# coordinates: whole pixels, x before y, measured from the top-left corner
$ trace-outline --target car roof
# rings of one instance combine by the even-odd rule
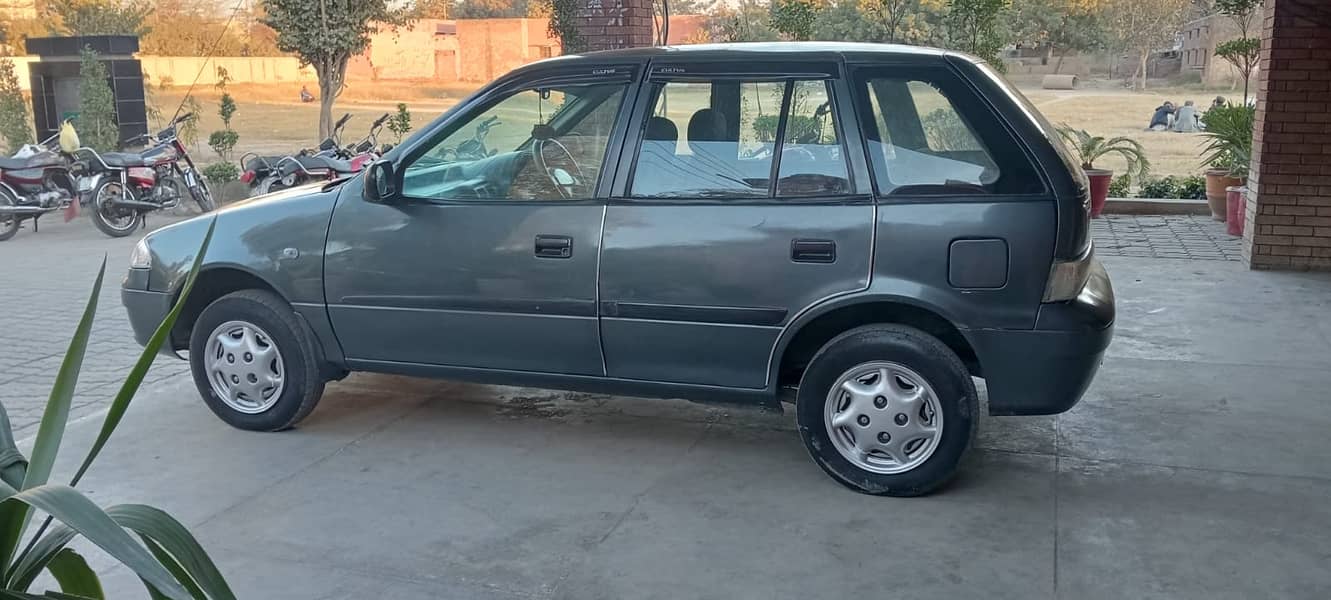
[[[936,59],[946,56],[956,56],[971,60],[976,60],[961,53],[928,47],[890,44],[851,42],[742,42],[642,47],[600,51],[560,56],[532,63],[515,71],[526,71],[552,66],[571,66],[578,63],[604,63],[624,61],[638,61],[666,57],[695,59],[701,61],[777,61],[798,58],[833,58],[864,59],[921,58]]]

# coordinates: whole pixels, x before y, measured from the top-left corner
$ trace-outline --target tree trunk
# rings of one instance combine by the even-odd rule
[[[1058,57],[1055,66],[1054,74],[1059,74],[1066,55],[1069,50],[1065,48],[1062,52],[1058,53]]]
[[[1139,73],[1140,77],[1138,90],[1145,90],[1146,86],[1148,63],[1150,54],[1148,49],[1142,49],[1141,54],[1139,68]]]
[[[333,134],[334,121],[333,112],[334,103],[344,88],[345,74],[347,63],[349,57],[331,57],[314,63],[315,70],[319,80],[320,99],[319,139],[322,141]]]

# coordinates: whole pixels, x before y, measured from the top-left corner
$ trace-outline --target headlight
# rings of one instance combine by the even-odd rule
[[[131,253],[130,260],[130,268],[137,269],[146,269],[151,268],[152,262],[151,253],[145,238],[140,240],[134,247]]]

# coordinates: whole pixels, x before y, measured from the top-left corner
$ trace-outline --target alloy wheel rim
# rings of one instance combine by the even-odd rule
[[[875,473],[889,475],[913,470],[928,460],[937,449],[943,429],[943,414],[937,395],[927,381],[915,371],[898,363],[883,361],[862,363],[845,371],[830,389],[825,402],[824,421],[827,433],[839,454],[858,468]]]
[[[244,414],[260,414],[272,408],[281,396],[285,383],[285,369],[281,352],[267,332],[255,325],[244,321],[228,321],[215,328],[209,337],[204,358],[204,366],[213,391],[229,408]]]

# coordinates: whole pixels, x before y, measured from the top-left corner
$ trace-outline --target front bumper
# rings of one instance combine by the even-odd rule
[[[964,332],[976,353],[988,389],[989,413],[993,415],[1045,415],[1065,412],[1078,402],[1094,378],[1113,335],[1115,310],[1112,286],[1103,266],[1096,260],[1086,286],[1075,300],[1041,305],[1035,328],[1028,330],[969,330]]]
[[[146,345],[153,334],[172,308],[172,297],[168,293],[122,288],[121,293],[122,301],[127,311],[129,321],[133,330],[136,341],[141,345]],[[168,340],[159,351],[163,356],[176,356]]]

